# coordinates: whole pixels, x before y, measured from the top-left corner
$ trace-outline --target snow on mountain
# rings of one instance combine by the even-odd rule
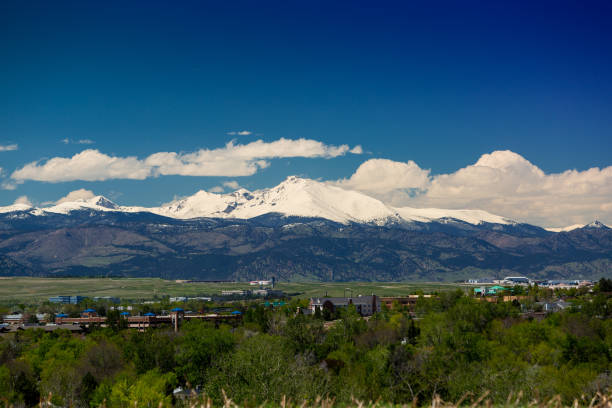
[[[149,210],[158,214],[176,218],[214,217],[247,219],[270,213],[278,213],[289,216],[318,217],[342,223],[350,222],[384,224],[390,222],[412,221],[427,222],[443,218],[453,218],[473,224],[484,222],[507,224],[514,223],[511,220],[479,210],[460,210],[401,208],[390,207],[378,200],[359,192],[345,189],[317,181],[295,177],[290,177],[274,188],[252,192],[242,189],[230,194],[220,195],[201,191],[192,196],[174,202],[167,206]]]
[[[594,221],[586,225],[580,224],[576,224],[565,227],[551,228],[546,228],[546,230],[553,232],[568,232],[574,230],[583,228],[588,229],[609,229],[610,227],[598,221]]]
[[[582,224],[576,224],[568,226],[564,227],[556,227],[544,228],[547,230],[553,232],[568,232],[576,229],[581,228],[585,225]]]
[[[190,197],[176,201],[167,206],[150,210],[158,214],[178,218],[211,217],[247,219],[270,213],[279,213],[287,216],[318,217],[342,223],[355,222],[370,222],[381,223],[389,219],[400,220],[394,209],[373,198],[358,192],[343,189],[312,180],[294,177],[290,177],[274,188],[260,190],[252,192],[242,189],[230,194],[219,195],[201,191]]]
[[[583,228],[588,229],[607,229],[611,228],[597,220],[596,220],[584,226]]]
[[[72,211],[79,210],[113,211],[120,211],[124,209],[103,196],[95,196],[95,197],[68,202],[63,202],[54,206],[48,207],[41,209],[45,212],[50,213],[68,214]]]
[[[0,212],[31,210],[32,215],[43,215],[47,213],[68,214],[73,211],[81,210],[135,212],[148,212],[172,218],[185,219],[208,217],[213,218],[227,218],[248,219],[271,213],[276,213],[286,216],[293,216],[313,218],[322,218],[341,223],[372,223],[378,225],[399,222],[427,222],[450,218],[473,224],[486,223],[511,224],[515,221],[480,210],[455,210],[428,208],[420,209],[407,207],[399,208],[391,207],[376,199],[360,192],[349,190],[322,182],[296,177],[289,177],[277,186],[252,192],[242,189],[226,194],[218,194],[200,191],[191,196],[176,200],[166,205],[152,208],[119,206],[106,198],[101,196],[61,203],[47,208],[37,209],[21,204],[0,208]]]
[[[17,203],[12,205],[0,207],[0,213],[7,213],[20,211],[24,211],[31,210],[33,207],[30,205],[21,203]]]
[[[495,215],[482,210],[454,210],[448,209],[426,208],[421,209],[406,207],[398,208],[396,210],[403,219],[425,222],[446,218],[452,218],[476,225],[484,222],[502,224],[515,224],[516,222],[501,216]]]

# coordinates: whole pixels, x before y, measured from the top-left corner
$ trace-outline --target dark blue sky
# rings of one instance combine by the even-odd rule
[[[272,186],[291,174],[327,179],[348,178],[365,159],[379,157],[399,161],[413,160],[434,174],[452,172],[476,161],[482,154],[505,148],[519,154],[549,173],[612,165],[612,2],[455,1],[371,2],[288,1],[98,2],[28,2],[8,0],[0,3],[0,145],[18,144],[18,150],[0,152],[0,164],[6,177],[25,164],[54,157],[69,157],[89,147],[111,156],[146,156],[160,151],[187,152],[221,147],[234,137],[242,144],[250,141],[307,138],[333,145],[361,145],[367,154],[324,159],[298,158],[271,160],[271,166],[250,177],[206,177],[162,176],[145,180],[76,181],[56,183],[27,181],[13,190],[0,190],[1,206],[24,194],[38,202],[56,199],[79,187],[115,197],[123,204],[155,204],[233,179],[250,189]],[[64,139],[96,141],[92,145],[63,144]],[[228,136],[227,131],[252,130],[250,136]]]

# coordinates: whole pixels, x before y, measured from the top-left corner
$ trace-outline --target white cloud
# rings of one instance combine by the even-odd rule
[[[74,180],[97,181],[119,178],[130,179],[145,179],[151,175],[151,168],[135,157],[112,157],[93,149],[88,149],[76,154],[70,158],[56,157],[48,160],[43,164],[36,162],[30,163],[12,173],[11,178],[17,181],[31,180],[51,182],[73,181]]]
[[[72,202],[82,200],[86,200],[94,197],[96,195],[92,191],[81,188],[81,189],[76,190],[69,193],[64,197],[60,198],[55,204],[60,204],[66,202]]]
[[[208,190],[209,192],[214,193],[222,193],[224,192],[224,188],[221,186],[216,186]]]
[[[236,190],[240,187],[239,183],[236,181],[228,181],[223,183],[222,183],[224,187]]]
[[[390,192],[395,190],[416,189],[422,189],[427,187],[430,182],[429,170],[422,170],[414,161],[402,162],[397,162],[385,159],[370,159],[363,163],[349,179],[340,180],[338,184],[344,187],[352,189],[381,194]]]
[[[7,145],[0,145],[0,151],[13,151],[18,150],[18,145],[16,144],[9,144]]]
[[[561,226],[588,222],[598,219],[608,224],[612,223],[612,166],[601,169],[596,167],[584,171],[572,170],[548,174],[521,156],[511,151],[497,151],[484,155],[475,163],[460,169],[453,173],[430,176],[429,171],[420,169],[414,162],[403,163],[377,159],[369,160],[362,164],[352,176],[336,183],[366,192],[394,206],[482,209],[520,221],[545,226]],[[405,191],[412,188],[417,190]]]
[[[363,149],[361,145],[357,145],[349,151],[351,152],[349,153],[358,154],[363,154]]]
[[[55,157],[43,163],[33,162],[13,172],[11,176],[16,183],[31,180],[53,182],[80,180],[91,181],[101,181],[111,179],[143,179],[160,175],[205,176],[249,176],[270,165],[268,159],[298,157],[311,158],[331,158],[345,155],[350,149],[348,145],[332,146],[315,140],[303,139],[292,140],[282,138],[273,142],[255,141],[245,144],[237,144],[232,140],[220,149],[202,149],[192,153],[160,152],[151,155],[144,159],[133,157],[115,157],[104,154],[95,149],[85,150],[69,158]]]
[[[241,130],[243,131],[233,131],[227,132],[227,135],[234,136],[247,136],[252,134],[253,132],[245,130]]]
[[[14,204],[24,204],[30,206],[32,206],[32,204],[30,200],[29,200],[27,196],[24,195],[19,197],[14,201]]]
[[[86,145],[93,144],[96,142],[90,139],[86,139],[74,140],[67,138],[63,138],[65,139],[61,139],[60,141],[65,144],[84,144]]]
[[[1,183],[0,187],[4,190],[15,190],[17,187],[17,183],[11,180],[5,180]]]

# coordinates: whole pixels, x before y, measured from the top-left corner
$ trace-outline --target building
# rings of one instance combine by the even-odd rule
[[[413,309],[420,297],[421,298],[431,298],[433,295],[407,295],[409,296],[385,297],[380,297],[380,302],[386,306],[386,307],[390,309],[396,304],[407,307],[411,310]]]
[[[313,313],[318,309],[322,311],[325,309],[333,313],[340,309],[352,304],[356,307],[358,313],[362,316],[370,316],[381,310],[381,301],[376,295],[369,296],[360,296],[353,298],[340,297],[334,298],[310,298],[309,310]]]
[[[257,280],[251,281],[250,280],[249,285],[254,286],[271,286],[273,289],[275,286],[275,277],[271,277],[273,278],[270,280]]]
[[[14,314],[4,315],[3,318],[3,323],[9,324],[12,325],[22,324],[27,322],[27,317],[25,314],[19,313],[12,313]]]
[[[102,301],[108,302],[111,303],[119,303],[121,298],[109,296],[97,296],[92,299],[97,302]]]
[[[221,295],[224,296],[247,296],[251,295],[251,291],[249,290],[222,290]]]
[[[507,288],[502,286],[496,285],[495,286],[487,287],[474,288],[474,294],[480,296],[494,296],[501,292],[507,291],[509,289]]]
[[[529,278],[521,276],[513,276],[515,277],[509,276],[511,277],[506,277],[503,279],[503,283],[507,284],[520,285],[529,285],[531,282]]]
[[[2,316],[2,322],[7,324],[14,325],[21,325],[29,323],[27,322],[48,323],[48,316],[42,313],[38,313],[34,315],[27,313],[15,313],[11,314]]]
[[[555,302],[538,302],[537,304],[541,306],[543,311],[548,312],[557,312],[565,310],[571,307],[572,305],[571,303],[561,300],[559,300]]]
[[[86,298],[87,297],[79,296],[75,296],[59,295],[61,296],[57,296],[51,297],[49,298],[49,302],[53,303],[70,304],[78,304],[85,300]]]
[[[257,289],[252,291],[252,295],[256,296],[280,298],[285,296],[284,292],[279,290],[265,289]]]
[[[490,277],[487,277],[483,278],[476,278],[468,279],[466,282],[466,283],[471,284],[491,284],[495,283],[495,278]]]

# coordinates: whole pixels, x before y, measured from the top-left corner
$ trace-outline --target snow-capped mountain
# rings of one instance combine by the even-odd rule
[[[576,224],[565,227],[553,228],[545,228],[549,231],[554,232],[567,232],[572,231],[578,229],[610,229],[610,227],[597,220],[585,225],[583,224]]]
[[[204,191],[200,191],[191,196],[176,200],[166,205],[148,208],[120,206],[102,196],[62,203],[44,208],[34,208],[21,204],[0,208],[0,212],[29,211],[37,216],[50,213],[67,214],[79,210],[133,212],[147,212],[177,219],[209,218],[240,219],[248,219],[272,213],[288,216],[315,218],[322,218],[343,224],[354,223],[365,223],[377,225],[384,225],[388,223],[446,221],[453,219],[476,225],[483,222],[501,224],[516,224],[512,220],[480,210],[456,210],[429,208],[421,209],[407,207],[399,208],[391,207],[376,199],[358,191],[347,190],[336,186],[314,180],[296,177],[289,177],[277,186],[252,192],[243,189],[227,194],[217,194]]]
[[[120,206],[101,196],[75,199],[42,208],[31,207],[27,202],[0,208],[0,274],[19,275],[80,275],[157,276],[167,278],[251,280],[260,277],[276,276],[280,279],[355,280],[454,280],[475,275],[489,276],[492,270],[539,276],[596,278],[609,275],[609,263],[612,258],[612,232],[601,223],[595,222],[569,232],[556,234],[528,224],[519,224],[500,216],[477,210],[395,208],[365,194],[314,180],[291,177],[275,187],[251,192],[243,189],[227,194],[215,194],[203,191],[155,208]]]
[[[609,229],[611,228],[597,220],[596,220],[584,226],[583,228],[588,229]]]
[[[124,211],[130,208],[128,207],[123,207],[119,206],[103,196],[96,196],[91,198],[61,203],[53,206],[39,209],[43,212],[51,213],[68,214],[73,211],[78,210],[112,211]]]
[[[7,213],[24,211],[33,210],[33,208],[31,205],[27,204],[20,203],[16,203],[16,204],[5,206],[0,207],[0,213]]]
[[[396,210],[371,197],[358,192],[343,189],[312,180],[294,177],[290,177],[276,187],[252,192],[242,189],[230,194],[219,195],[201,191],[192,196],[174,202],[167,206],[151,209],[149,211],[162,215],[175,218],[187,218],[204,217],[248,219],[271,213],[277,213],[287,216],[294,216],[316,218],[322,218],[341,223],[357,222],[362,223],[383,223],[391,220],[400,221],[401,219]]]
[[[511,220],[479,210],[418,209],[409,207],[399,208],[390,207],[378,200],[360,192],[348,190],[335,186],[313,180],[295,177],[290,177],[276,187],[252,192],[242,189],[233,193],[221,195],[201,191],[192,196],[174,202],[166,206],[148,209],[152,212],[174,218],[187,218],[206,217],[247,219],[271,213],[277,213],[289,216],[316,218],[323,218],[344,224],[352,222],[363,223],[384,224],[392,222],[409,222],[413,221],[424,222],[448,218],[456,219],[473,224],[484,222],[507,224],[514,223]]]

